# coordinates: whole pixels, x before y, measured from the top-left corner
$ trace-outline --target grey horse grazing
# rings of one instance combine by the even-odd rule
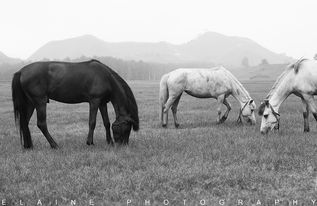
[[[256,123],[254,111],[256,107],[255,103],[246,90],[242,85],[228,70],[221,66],[209,69],[195,68],[181,68],[173,71],[162,76],[160,83],[160,92],[159,96],[160,106],[160,119],[163,127],[167,126],[169,108],[171,108],[173,115],[175,128],[179,126],[176,114],[177,112],[177,107],[183,92],[185,92],[190,95],[199,98],[213,98],[217,99],[218,105],[218,115],[217,122],[222,123],[226,120],[231,109],[231,107],[226,98],[230,95],[237,99],[241,107],[238,120],[241,121],[241,115],[244,120],[252,124]],[[222,105],[224,105],[228,108],[222,117],[221,114]]]

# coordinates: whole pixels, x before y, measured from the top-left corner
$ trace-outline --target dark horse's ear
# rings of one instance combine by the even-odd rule
[[[269,105],[269,100],[265,99],[263,103],[262,101],[261,103],[258,110],[258,113],[261,117],[263,115],[265,107]]]

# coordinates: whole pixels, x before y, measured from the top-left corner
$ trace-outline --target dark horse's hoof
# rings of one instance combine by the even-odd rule
[[[24,145],[24,149],[33,149],[33,145]]]
[[[175,128],[177,128],[181,125],[178,123],[174,124],[175,126]]]
[[[111,140],[107,140],[107,144],[113,146],[114,146],[114,142]]]
[[[50,145],[52,149],[58,149],[59,148],[57,144],[55,143],[56,144],[52,144]]]
[[[92,142],[87,141],[86,144],[89,145],[94,145],[94,143]]]
[[[162,124],[163,129],[164,128],[167,128],[167,124]]]
[[[304,132],[307,133],[305,132],[310,132],[310,129],[308,128],[304,128]]]

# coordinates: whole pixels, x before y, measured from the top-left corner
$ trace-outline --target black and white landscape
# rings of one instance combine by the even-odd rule
[[[317,72],[317,0],[290,1],[180,0],[69,0],[65,1],[31,0],[27,1],[11,0],[0,2],[0,205],[100,205],[131,206],[182,205],[186,206],[207,205],[217,206],[246,205],[317,205],[317,149],[316,126],[317,112],[313,96],[316,92]],[[166,117],[169,112],[169,123],[159,116]],[[216,101],[210,93],[219,95]],[[130,143],[124,146],[112,143]]]

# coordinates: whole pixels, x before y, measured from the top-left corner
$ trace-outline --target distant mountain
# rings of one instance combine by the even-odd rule
[[[29,58],[29,60],[56,59],[61,60],[67,58],[73,59],[82,56],[92,57],[95,56],[110,56],[127,60],[140,60],[148,62],[165,63],[177,63],[200,62],[212,62],[217,64],[221,64],[233,66],[240,66],[243,58],[248,58],[249,64],[254,65],[259,64],[264,58],[270,63],[280,63],[291,62],[291,58],[281,54],[277,54],[265,48],[248,38],[227,36],[218,33],[208,32],[184,44],[176,45],[165,42],[151,43],[130,42],[110,43],[104,41],[91,35],[86,35],[74,38],[56,41],[51,41],[40,48],[33,54]]]
[[[240,66],[243,58],[248,58],[249,64],[252,65],[257,65],[264,59],[268,60],[268,62],[274,64],[279,63],[283,63],[292,61],[292,58],[286,56],[281,54],[277,54],[263,47],[257,43],[247,38],[242,37],[226,36],[218,33],[212,32],[208,32],[185,44],[181,45],[182,54],[185,59],[189,59],[202,61],[206,61],[211,60],[218,64]]]
[[[16,58],[12,58],[7,56],[3,53],[0,51],[0,64],[13,64],[20,63],[22,60]]]

